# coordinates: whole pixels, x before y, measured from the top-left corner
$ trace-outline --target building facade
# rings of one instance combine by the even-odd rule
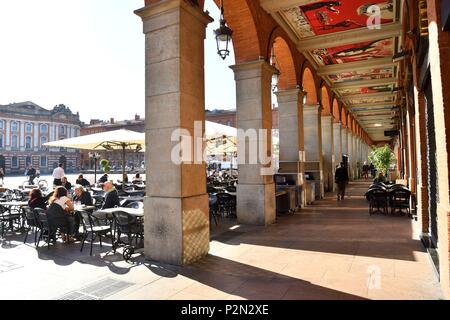
[[[67,172],[76,171],[80,166],[80,152],[72,149],[58,148],[50,148],[44,147],[45,143],[58,140],[80,136],[80,124],[79,113],[75,114],[68,108],[64,105],[59,105],[50,110],[45,109],[32,102],[24,102],[5,105],[0,105],[0,165],[7,174],[23,174],[28,166],[31,164],[42,173],[49,173],[61,162],[65,164]]]
[[[138,115],[132,120],[116,121],[113,117],[108,121],[104,121],[96,119],[91,120],[89,124],[83,124],[81,128],[81,136],[123,129],[139,132],[145,132],[145,119],[143,119]],[[122,155],[120,151],[115,151],[113,152],[110,151],[106,152],[99,152],[101,159],[106,159],[110,161],[110,165],[112,169],[121,170]],[[131,169],[135,168],[136,169],[140,168],[144,162],[145,158],[145,153],[131,153],[127,155],[127,166]],[[82,151],[81,156],[81,167],[85,170],[93,170],[95,166],[94,160],[89,157],[89,151]]]
[[[233,127],[237,127],[237,116],[236,109],[228,110],[222,110],[216,109],[214,110],[206,110],[205,114],[206,116],[206,120],[220,124],[229,126]],[[273,107],[272,112],[272,129],[278,129],[278,108]]]

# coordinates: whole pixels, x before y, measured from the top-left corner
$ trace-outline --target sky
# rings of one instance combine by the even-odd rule
[[[145,38],[142,32],[142,21],[133,12],[143,6],[143,0],[4,0],[0,2],[0,104],[7,104],[16,102],[31,101],[47,109],[59,104],[66,104],[72,111],[80,113],[81,120],[87,122],[91,119],[131,119],[136,114],[145,116],[145,65],[144,54]],[[219,10],[211,1],[207,0],[205,10],[208,10],[215,21],[208,26],[205,48],[206,109],[228,109],[235,108],[235,86],[233,72],[228,66],[234,64],[234,52],[224,62],[217,54],[213,30],[218,28]]]

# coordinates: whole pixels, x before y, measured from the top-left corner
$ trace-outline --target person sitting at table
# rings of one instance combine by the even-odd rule
[[[44,197],[40,189],[37,188],[30,191],[28,205],[31,209],[35,209],[38,208],[46,210],[47,208],[47,204],[48,198]]]
[[[382,172],[380,172],[378,176],[374,181],[374,183],[387,183],[387,179],[386,178]]]
[[[75,195],[74,198],[74,202],[80,202],[81,205],[89,206],[93,206],[93,202],[91,194],[87,191],[86,191],[82,185],[76,185],[74,191]]]
[[[63,178],[62,176],[61,183],[62,181],[62,185],[66,190],[70,190],[72,189],[72,185],[69,181],[68,183],[68,180],[66,176],[64,176]]]
[[[144,181],[143,180],[139,173],[136,173],[135,177],[133,179],[132,183],[135,184],[140,184]]]
[[[59,228],[62,234],[62,240],[66,243],[70,243],[74,242],[73,236],[75,232],[75,218],[73,214],[75,208],[72,201],[68,196],[68,192],[67,189],[59,185],[54,191],[53,195],[49,201],[49,207],[47,210],[47,214],[50,228],[53,233]]]
[[[105,174],[99,179],[98,183],[106,183],[108,180],[108,176],[109,175]]]
[[[102,209],[109,209],[113,208],[118,207],[120,206],[120,202],[119,198],[118,193],[112,181],[109,181],[104,184],[103,189],[105,192],[105,200]]]
[[[90,187],[91,185],[89,181],[85,179],[83,175],[79,175],[77,180],[76,181],[76,185],[81,185],[83,187]]]

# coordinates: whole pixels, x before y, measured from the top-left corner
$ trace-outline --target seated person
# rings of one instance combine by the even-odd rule
[[[72,188],[72,184],[69,182],[68,181],[67,177],[63,176],[65,177],[62,177],[61,182],[62,180],[62,186],[67,190],[71,190]]]
[[[108,176],[109,175],[105,174],[99,179],[98,183],[106,183],[108,180]]]
[[[82,206],[83,205],[89,206],[93,206],[93,202],[91,194],[87,191],[86,191],[82,185],[76,185],[74,191],[75,195],[74,198],[74,202],[80,202]]]
[[[144,181],[143,180],[139,173],[136,173],[135,177],[133,179],[133,184],[140,184]]]
[[[87,180],[82,176],[84,175],[79,175],[78,179],[76,181],[76,185],[79,185],[83,187],[89,187],[91,186],[88,180]]]
[[[378,177],[374,180],[374,183],[387,183],[387,179],[386,178],[382,172],[380,172]]]
[[[35,209],[38,208],[46,210],[47,208],[47,203],[48,199],[42,195],[42,193],[40,189],[32,189],[34,190],[30,191],[28,205],[31,209]]]
[[[74,210],[74,206],[72,202],[68,196],[68,190],[61,186],[58,186],[54,191],[53,195],[49,201],[50,205],[47,211],[47,215],[49,220],[49,225],[53,233],[58,227],[62,234],[62,238],[64,242],[68,243],[72,243],[74,241],[73,236],[75,232],[75,218],[72,213]]]
[[[118,207],[120,206],[120,202],[117,190],[114,186],[112,181],[109,181],[104,184],[103,189],[105,192],[105,200],[102,209],[109,209],[113,208]]]

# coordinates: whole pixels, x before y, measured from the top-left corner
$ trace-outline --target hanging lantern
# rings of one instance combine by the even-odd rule
[[[278,88],[278,84],[281,73],[279,70],[277,58],[276,57],[274,48],[272,48],[271,56],[270,59],[270,63],[276,70],[272,76],[272,92],[276,92]]]
[[[214,31],[215,33],[218,53],[223,60],[225,60],[227,56],[229,56],[230,52],[229,49],[229,45],[232,39],[232,36],[233,32],[227,25],[226,21],[224,17],[224,13],[223,0],[221,2],[221,5],[220,28],[219,28]]]

